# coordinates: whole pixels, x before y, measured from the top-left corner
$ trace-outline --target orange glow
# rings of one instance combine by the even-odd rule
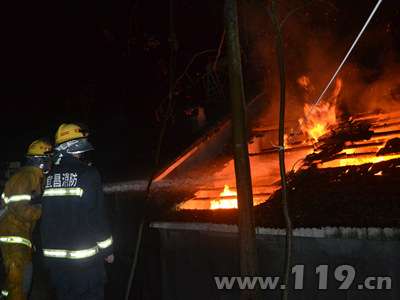
[[[333,161],[326,162],[322,164],[323,168],[331,168],[345,166],[353,166],[360,165],[368,163],[376,163],[384,161],[388,161],[388,160],[400,158],[400,155],[389,155],[385,156],[381,156],[377,157],[377,156],[362,158],[346,158],[340,159]],[[369,170],[373,167],[371,166]]]
[[[291,148],[292,147],[288,144],[290,136],[288,134],[284,134],[284,148],[287,149]]]
[[[237,195],[237,193],[233,191],[229,190],[229,186],[225,185],[224,191],[219,195],[222,197],[230,197],[230,199],[214,200],[210,201],[210,209],[225,209],[238,208],[237,202],[237,198],[231,197]],[[253,197],[253,205],[257,205],[264,201],[266,199],[255,197]]]
[[[306,133],[317,142],[319,137],[328,132],[328,127],[336,123],[335,106],[328,103],[324,103],[315,107],[313,112],[306,121],[303,125],[302,130],[306,132]],[[310,104],[305,104],[304,108],[304,113],[308,114],[312,107]],[[300,125],[304,119],[300,117],[299,121]]]
[[[308,91],[314,91],[315,89],[311,83],[310,79],[306,76],[303,76],[297,79],[297,83],[303,88]]]
[[[228,185],[225,185],[223,192],[219,194],[219,198],[223,198],[220,200],[207,200],[211,198],[208,194],[205,199],[200,195],[187,201],[179,206],[179,209],[227,209],[238,208],[237,203],[236,192],[230,190]],[[262,197],[256,195],[256,197],[253,197],[253,205],[257,205],[265,201],[265,195]],[[216,196],[213,197],[216,198]]]
[[[336,102],[337,98],[342,86],[342,82],[339,78],[336,82],[336,87],[334,92],[331,98],[327,101],[325,103],[321,101],[314,109],[310,115],[307,120],[302,126],[302,130],[308,134],[312,138],[316,141],[318,141],[318,138],[324,134],[329,131],[329,126],[336,124]],[[306,117],[314,106],[306,103],[303,108],[304,114]],[[304,120],[304,118],[300,118],[299,121],[300,125]]]
[[[210,209],[222,209],[237,208],[237,199],[225,199],[221,200],[213,200],[209,203],[211,203]],[[237,195],[237,193],[229,190],[229,186],[227,185],[225,185],[224,191],[219,195],[222,196],[233,196]]]
[[[284,134],[284,148],[290,150],[285,158],[287,164],[293,167],[291,171],[295,172],[304,167],[314,166],[320,169],[344,167],[339,176],[351,172],[355,173],[361,170],[369,175],[384,176],[383,172],[374,164],[400,158],[397,141],[392,141],[392,145],[388,142],[400,136],[400,111],[385,113],[376,113],[372,115],[368,112],[353,116],[346,120],[339,119],[340,114],[336,117],[339,100],[339,95],[342,88],[342,81],[337,78],[335,91],[326,98],[322,99],[313,110],[313,104],[305,104],[303,108],[303,118],[298,120],[302,125],[301,130],[304,135],[293,142],[290,139],[298,122],[291,120],[287,128],[292,128],[290,133]],[[264,154],[262,155],[252,155],[252,174],[257,180],[253,181],[253,204],[257,205],[265,201],[280,187],[279,182],[280,176],[277,167],[279,163],[270,149],[270,141],[275,139],[276,128],[274,124],[267,123],[261,127],[260,134],[252,143],[253,148],[251,154]],[[212,187],[205,187],[199,190],[194,197],[179,206],[179,209],[197,209],[201,210],[230,209],[238,209],[237,194],[234,179],[233,159],[223,170],[215,175]],[[297,82],[303,88],[310,93],[315,90],[309,79],[303,75]],[[339,121],[344,123],[343,133],[356,134],[354,139],[346,139],[346,135],[342,136]],[[372,135],[362,133],[367,129],[372,131]],[[377,156],[377,153],[393,154]],[[303,125],[302,122],[307,115],[307,120]],[[363,167],[349,167],[369,164]],[[356,131],[352,132],[352,128],[352,123]],[[321,155],[311,156],[312,153]],[[385,151],[378,151],[384,147]],[[232,186],[230,191],[228,184]],[[359,137],[357,131],[361,132]],[[331,131],[332,137],[328,135]],[[335,139],[340,140],[339,144]]]

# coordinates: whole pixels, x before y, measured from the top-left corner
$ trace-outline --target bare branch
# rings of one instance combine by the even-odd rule
[[[338,11],[341,11],[333,5],[330,1],[326,0],[318,0],[325,3],[327,3],[333,8]]]
[[[286,20],[290,15],[298,10],[307,6],[316,0],[312,0],[307,3],[301,6],[300,6],[297,8],[288,13],[282,22],[279,26],[279,28],[281,28]]]
[[[269,8],[261,3],[261,0],[257,0],[257,3],[262,7],[267,10],[267,11],[271,18],[272,20],[272,16],[273,16]]]

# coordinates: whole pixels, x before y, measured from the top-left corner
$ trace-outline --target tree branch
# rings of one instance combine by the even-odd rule
[[[189,75],[188,74],[188,70],[193,62],[198,56],[209,52],[213,52],[216,51],[217,53],[217,57],[215,61],[213,69],[207,72],[202,76],[196,80],[193,84],[189,86],[189,88],[195,86],[201,80],[205,81],[204,80],[205,77],[212,72],[216,72],[216,67],[218,59],[221,53],[222,46],[224,41],[226,32],[224,30],[220,45],[218,50],[212,49],[213,50],[208,50],[195,54],[187,66],[184,72],[179,76],[171,90],[174,91],[181,80],[184,76],[187,76],[191,82],[193,82]],[[167,96],[160,105],[159,107],[161,107],[165,102],[168,98]],[[177,115],[172,115],[172,109],[171,108],[170,112],[171,116],[175,116]],[[221,88],[221,84],[219,83],[218,76],[217,78],[218,82]],[[173,105],[174,107],[176,102],[176,100]]]
[[[297,8],[288,13],[282,22],[279,26],[279,29],[281,29],[281,28],[288,17],[293,13],[300,9],[305,7],[315,1],[316,0],[312,0],[307,3],[301,6],[300,6]]]

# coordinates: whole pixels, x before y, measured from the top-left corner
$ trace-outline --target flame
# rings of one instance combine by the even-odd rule
[[[288,134],[284,134],[284,145],[285,149],[288,149],[292,147],[288,144],[290,140],[290,135]]]
[[[297,83],[303,88],[308,91],[312,91],[316,89],[314,87],[311,83],[310,79],[306,76],[303,76],[297,79]]]
[[[329,131],[328,127],[336,123],[335,105],[331,105],[331,103],[324,103],[315,107],[313,113],[309,117],[306,123],[303,124],[302,130],[308,134],[312,138],[316,141],[318,141],[318,138],[324,134]],[[303,109],[305,114],[308,114],[312,107],[312,106],[306,103]],[[300,124],[305,120],[301,117],[299,121]]]
[[[210,209],[222,209],[237,208],[237,199],[225,199],[221,200],[213,200],[209,203],[211,203]],[[237,193],[229,190],[229,186],[227,185],[225,185],[224,191],[219,195],[222,196],[233,196],[237,195]]]
[[[206,201],[200,201],[203,199],[209,199],[209,196],[204,197],[205,195],[201,195],[197,194],[195,198],[184,202],[183,204],[179,205],[179,209],[225,209],[238,208],[237,201],[236,192],[230,190],[228,185],[225,185],[223,192],[219,196],[226,199]],[[261,197],[256,195],[253,199],[253,205],[257,205],[265,201],[265,194]]]
[[[306,122],[302,126],[302,131],[307,133],[312,138],[316,141],[318,141],[318,138],[324,134],[329,131],[329,126],[336,124],[336,106],[337,98],[342,87],[342,80],[337,79],[336,83],[336,87],[329,101],[321,102],[317,105],[309,116]],[[306,103],[303,108],[305,116],[309,114],[313,106]],[[301,118],[298,120],[301,125],[305,118]]]
[[[388,155],[384,156],[377,156],[362,158],[344,158],[333,161],[327,162],[322,163],[322,167],[325,168],[330,168],[346,166],[353,166],[365,164],[370,163],[374,164],[380,162],[400,158],[400,155]],[[372,166],[371,166],[368,171],[372,169]]]
[[[313,106],[309,104],[305,104],[303,108],[304,114],[306,117],[310,112],[313,109],[306,122],[302,125],[302,131],[305,133],[317,142],[323,134],[329,132],[331,126],[337,123],[336,116],[336,105],[339,94],[342,88],[342,79],[336,79],[336,86],[334,91],[328,100],[324,102],[322,101],[313,108]],[[347,166],[355,166],[370,163],[374,164],[380,162],[400,158],[400,155],[373,156],[359,158],[361,157],[353,158],[355,157],[341,158],[336,160],[320,163],[318,168],[331,168]],[[307,91],[312,86],[308,77],[305,76],[298,78],[297,83]],[[338,154],[346,154],[350,156],[353,154],[357,154],[355,149],[344,149]],[[383,145],[377,147],[374,151],[378,151],[385,146]],[[305,118],[300,118],[299,121],[301,125],[304,119]],[[381,173],[376,173],[377,176],[382,175]]]
[[[210,209],[225,209],[238,208],[237,202],[237,198],[233,197],[237,195],[237,193],[233,191],[230,190],[228,185],[225,185],[224,190],[220,195],[222,197],[229,197],[229,199],[215,200],[210,201]],[[257,205],[263,202],[266,199],[264,199],[260,197],[253,197],[253,205]]]

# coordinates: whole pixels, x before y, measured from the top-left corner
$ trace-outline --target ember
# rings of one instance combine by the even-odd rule
[[[305,160],[305,165],[309,166],[314,164],[319,168],[328,168],[354,165],[355,166],[370,163],[374,164],[380,162],[400,158],[400,145],[398,136],[400,135],[399,124],[393,123],[393,125],[386,123],[388,118],[400,118],[400,113],[394,114],[387,114],[371,115],[369,119],[364,117],[350,119],[331,126],[330,131],[320,137],[315,149],[313,153],[307,156]],[[396,130],[385,131],[389,126]]]

